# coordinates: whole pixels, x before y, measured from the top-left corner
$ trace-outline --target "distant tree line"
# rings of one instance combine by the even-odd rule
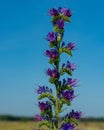
[[[37,120],[33,117],[17,116],[7,115],[0,115],[0,121],[35,121]],[[98,118],[92,117],[88,117],[86,118],[81,118],[80,121],[83,122],[103,122],[104,121],[104,117]],[[61,116],[59,121],[63,120],[63,119]]]
[[[85,118],[81,118],[80,121],[83,122],[104,122],[104,117],[98,117],[100,118],[94,117],[87,117]]]
[[[5,115],[0,115],[0,121],[31,121],[36,120],[32,117],[29,117],[19,116]]]

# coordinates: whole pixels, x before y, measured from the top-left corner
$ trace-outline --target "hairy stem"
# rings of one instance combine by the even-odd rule
[[[58,108],[58,90],[56,88],[56,108],[55,112],[56,118],[56,130],[58,130],[58,119],[59,115]]]
[[[59,101],[58,97],[59,87],[59,78],[58,81],[56,84],[56,103],[55,112],[56,120],[55,124],[56,128],[55,130],[59,130],[58,124],[59,116]],[[60,43],[62,39],[62,34],[60,34],[60,38],[59,43],[57,47],[57,48],[59,52],[60,44]],[[58,61],[57,60],[56,67],[59,73],[59,65],[60,61]],[[59,58],[60,60],[60,56],[59,54]]]

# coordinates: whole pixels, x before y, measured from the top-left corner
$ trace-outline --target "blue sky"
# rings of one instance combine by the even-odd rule
[[[48,44],[45,37],[49,31],[52,31],[52,26],[50,22],[51,17],[49,16],[48,11],[50,8],[62,6],[63,7],[70,7],[72,11],[73,15],[71,18],[71,23],[66,25],[65,34],[64,40],[67,42],[72,41],[76,43],[78,50],[74,51],[74,55],[71,59],[72,62],[76,63],[78,67],[73,76],[79,79],[79,87],[77,87],[75,91],[79,95],[78,98],[74,99],[72,103],[72,107],[67,110],[67,112],[72,108],[83,111],[84,116],[93,116],[97,117],[104,116],[104,101],[103,103],[104,95],[104,47],[104,7],[103,9],[104,1],[102,0],[86,0],[88,1],[78,0],[34,0],[27,1],[29,0],[4,0],[0,2],[0,114],[7,114],[20,115],[33,116],[37,113],[39,113],[39,109],[33,104],[37,103],[37,96],[34,92],[38,85],[48,85],[54,87],[48,83],[48,78],[45,74],[45,70],[50,66],[48,63],[48,58],[44,56],[44,51],[48,48]],[[62,58],[65,62],[69,57],[63,54]]]

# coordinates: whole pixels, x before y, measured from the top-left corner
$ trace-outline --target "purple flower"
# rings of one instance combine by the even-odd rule
[[[35,117],[37,121],[42,121],[43,119],[41,116],[37,114]]]
[[[42,94],[45,90],[44,86],[39,86],[38,90],[37,91],[38,94]]]
[[[73,124],[69,123],[64,123],[66,124],[62,124],[61,129],[62,130],[73,130],[74,126]]]
[[[67,81],[67,85],[74,87],[75,87],[77,83],[77,79],[68,78]]]
[[[46,39],[50,42],[55,42],[57,39],[57,34],[54,32],[49,32]]]
[[[72,17],[70,16],[72,15],[70,9],[64,8],[60,8],[60,12],[66,16],[68,17]]]
[[[75,47],[75,43],[71,42],[67,44],[66,47],[68,50],[73,50]]]
[[[66,68],[71,69],[69,70],[73,71],[77,68],[76,67],[73,63],[71,63],[68,61],[67,60]]]
[[[53,59],[58,57],[59,55],[58,51],[56,49],[52,49],[50,50],[46,50],[45,54],[49,57],[51,58],[49,59]]]
[[[59,71],[58,73],[57,69],[52,69],[48,68],[47,72],[47,76],[48,75],[53,78],[58,78],[59,76]]]
[[[46,110],[49,106],[49,104],[48,103],[40,102],[39,103],[39,107],[41,111],[42,111]]]
[[[56,16],[60,14],[63,14],[68,17],[72,17],[70,16],[72,15],[70,9],[65,8],[61,8],[61,6],[59,9],[55,9],[55,8],[50,9],[50,11],[49,11],[51,16]]]
[[[68,90],[63,92],[62,93],[63,97],[68,100],[71,101],[73,100],[74,97],[75,99],[74,90]]]
[[[48,75],[52,77],[52,70],[49,68],[48,67],[47,74]]]
[[[64,20],[60,19],[58,19],[56,23],[56,25],[59,27],[57,28],[63,29],[64,27]]]
[[[66,63],[62,64],[62,69],[66,68],[72,71],[74,71],[76,68],[75,64],[71,63],[70,63],[68,60],[66,64],[64,64]]]
[[[51,10],[49,11],[51,16],[55,16],[59,15],[58,10],[55,9],[55,8],[51,8],[53,9],[49,9]]]
[[[52,93],[52,89],[50,87],[50,89],[46,86],[47,87],[43,86],[39,86],[39,88],[37,90],[37,94],[41,94],[47,92]]]
[[[76,111],[75,113],[73,109],[69,114],[69,116],[76,119],[80,119],[82,115],[82,112],[81,112]]]

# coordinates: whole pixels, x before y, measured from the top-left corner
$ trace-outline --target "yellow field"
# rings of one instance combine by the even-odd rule
[[[32,130],[34,127],[34,130],[37,130],[37,123],[33,122],[7,122],[1,121],[0,124],[0,130]],[[78,130],[104,130],[104,122],[98,123],[100,122],[97,122],[93,123],[95,122],[91,123],[93,122],[87,123],[88,122],[84,123],[80,123],[79,127],[75,129]],[[45,127],[44,130],[47,130]]]
[[[79,129],[77,130],[104,130],[104,122],[86,122],[84,123],[80,123],[79,125]]]

